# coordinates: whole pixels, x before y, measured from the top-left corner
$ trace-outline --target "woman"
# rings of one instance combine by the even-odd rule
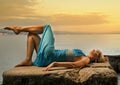
[[[41,67],[48,66],[44,68],[45,71],[49,70],[52,67],[58,66],[62,67],[73,68],[84,66],[88,64],[92,61],[97,60],[100,62],[106,62],[104,61],[108,59],[105,59],[100,50],[92,50],[87,56],[79,49],[75,49],[71,50],[67,49],[61,50],[56,50],[54,46],[54,38],[52,30],[50,25],[40,25],[36,26],[13,26],[3,28],[5,29],[14,31],[14,33],[19,34],[21,32],[28,32],[27,43],[27,52],[25,60],[24,60],[20,63],[15,66],[15,67],[24,66],[32,66],[30,65],[39,66],[43,66]],[[32,62],[32,55],[34,50],[36,51],[37,55],[37,56],[34,62]],[[38,34],[42,34],[42,38],[40,38]]]

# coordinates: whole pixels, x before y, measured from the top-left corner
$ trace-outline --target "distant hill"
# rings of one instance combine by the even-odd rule
[[[13,32],[9,30],[0,29],[0,33],[2,33],[13,34]]]
[[[59,31],[53,31],[55,35],[56,34],[74,34],[72,35],[77,34],[120,34],[119,32],[117,33],[89,33],[77,32],[71,32]],[[0,29],[0,33],[5,34],[14,34],[14,32],[10,30],[8,30]],[[28,33],[26,32],[22,32],[19,34],[24,34],[24,35]]]
[[[54,34],[90,34],[92,33],[88,33],[76,32],[71,32],[59,31],[54,31]]]
[[[54,31],[54,34],[85,34],[83,33],[77,32],[79,33],[74,32],[70,32],[58,31]],[[0,33],[9,34],[14,34],[14,32],[10,30],[8,30],[0,29]],[[19,33],[22,34],[28,34],[25,32],[21,32],[23,33]]]

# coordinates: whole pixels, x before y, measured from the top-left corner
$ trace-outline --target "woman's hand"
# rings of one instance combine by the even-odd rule
[[[52,63],[47,66],[48,67],[43,68],[43,71],[46,71],[51,70],[49,69],[55,66],[55,62]]]
[[[108,57],[104,57],[105,62],[106,61],[109,61],[109,58]]]

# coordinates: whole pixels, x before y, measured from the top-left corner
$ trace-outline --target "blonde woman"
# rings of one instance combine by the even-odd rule
[[[56,67],[54,66],[60,67],[75,68],[79,67],[84,66],[95,60],[97,60],[99,62],[104,62],[108,60],[109,59],[104,58],[104,57],[101,51],[99,50],[94,50],[90,51],[88,55],[86,55],[81,51],[83,50],[77,49],[71,49],[73,50],[65,49],[61,50],[55,49],[54,44],[54,36],[52,31],[51,26],[46,24],[46,25],[27,26],[12,26],[6,27],[3,29],[10,30],[14,31],[14,33],[19,34],[21,32],[28,32],[27,43],[27,51],[25,59],[14,67],[25,66],[32,66],[30,65],[45,67],[43,70],[47,71],[52,67]],[[37,55],[35,61],[32,62],[32,55],[34,50],[36,51]],[[42,38],[40,38],[39,34],[42,34]]]

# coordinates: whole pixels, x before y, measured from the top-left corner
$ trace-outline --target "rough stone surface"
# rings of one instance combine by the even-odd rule
[[[3,76],[3,85],[117,85],[118,81],[116,72],[112,69],[109,63],[94,63],[82,68],[68,69],[61,67],[58,68],[58,67],[53,68],[49,71],[42,71],[42,67],[29,66],[25,67],[20,67],[9,69],[11,70],[4,71]]]
[[[110,64],[117,73],[120,73],[120,55],[104,55],[108,57],[109,57],[109,62]]]

